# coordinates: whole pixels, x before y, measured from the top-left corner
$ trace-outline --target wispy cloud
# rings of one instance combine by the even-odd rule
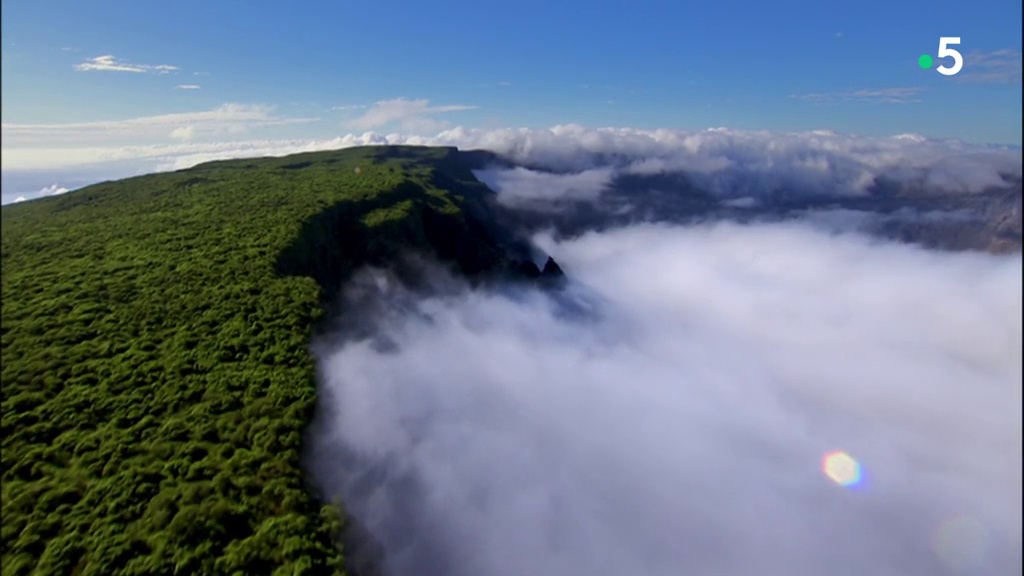
[[[147,73],[167,74],[178,70],[178,67],[164,64],[158,65],[135,64],[118,60],[114,55],[102,55],[87,60],[74,66],[75,70],[83,72],[88,71],[105,71],[114,72]]]
[[[844,37],[845,35],[845,33],[841,31],[836,33],[835,34],[835,38],[840,39]]]
[[[176,139],[190,139],[194,136],[245,132],[248,128],[316,122],[319,118],[300,118],[276,116],[273,107],[264,105],[228,103],[211,110],[196,112],[177,113],[118,120],[54,124],[27,124],[3,123],[0,128],[6,147],[12,145],[59,145],[64,146],[87,143],[145,139],[163,139],[169,136]]]
[[[202,86],[194,84],[183,84],[175,87],[175,89],[180,90],[200,90]]]
[[[396,123],[408,131],[436,130],[444,127],[445,123],[435,120],[433,116],[439,114],[477,109],[477,106],[459,105],[449,105],[431,106],[428,99],[411,100],[400,98],[397,99],[378,101],[362,115],[345,123],[351,128],[358,130],[367,130]]]
[[[857,102],[866,103],[886,103],[897,104],[916,103],[921,101],[917,96],[924,89],[919,87],[894,87],[896,88],[873,89],[864,89],[846,92],[822,92],[792,95],[789,98],[817,104],[831,104]]]
[[[507,87],[511,86],[511,83],[507,81],[502,81],[498,83],[498,85],[503,87]]]
[[[980,51],[973,51],[965,54],[963,70],[955,77],[959,82],[970,83],[1011,84],[1020,84],[1022,80],[1022,56],[1020,51],[1009,49],[988,52]]]
[[[904,88],[893,88],[873,90],[859,90],[852,93],[853,98],[869,100],[876,99],[886,102],[901,103],[911,101],[919,101],[914,98],[923,89],[918,87],[906,87]]]
[[[366,109],[367,107],[366,105],[358,104],[352,104],[348,105],[340,105],[331,107],[331,110],[338,111],[349,111]]]

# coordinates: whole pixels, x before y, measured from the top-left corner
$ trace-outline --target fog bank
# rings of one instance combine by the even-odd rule
[[[383,547],[392,574],[510,575],[641,574],[875,575],[1018,574],[1021,567],[1021,257],[930,252],[807,223],[741,225],[722,223],[686,228],[645,225],[558,242],[546,236],[536,239],[573,280],[557,298],[537,292],[482,293],[451,289],[420,300],[376,272],[358,282],[360,308],[376,317],[377,340],[323,338],[317,346],[321,373],[321,404],[308,457],[313,476],[328,496],[340,496]],[[843,450],[862,466],[862,480],[844,488],[822,473],[823,456]]]

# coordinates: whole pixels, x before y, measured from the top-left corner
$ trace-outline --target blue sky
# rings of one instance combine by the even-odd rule
[[[723,126],[743,130],[802,131],[822,129],[873,136],[911,133],[978,142],[1021,144],[1021,4],[1019,0],[806,2],[548,2],[254,2],[238,0],[155,2],[54,0],[4,0],[2,18],[2,103],[4,170],[45,167],[54,150],[262,138],[322,139],[366,131],[429,132],[448,127],[548,127],[558,124],[694,130]],[[916,66],[920,54],[937,54],[939,36],[961,36],[965,65],[959,76],[949,77]]]

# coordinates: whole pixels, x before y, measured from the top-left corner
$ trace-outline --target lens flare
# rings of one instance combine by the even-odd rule
[[[858,461],[843,451],[834,451],[828,453],[823,457],[822,464],[822,470],[827,477],[837,484],[846,487],[854,486],[860,482],[862,475],[860,465]]]

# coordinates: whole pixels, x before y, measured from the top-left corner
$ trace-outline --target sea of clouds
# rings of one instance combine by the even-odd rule
[[[23,148],[5,150],[3,163],[4,203],[57,182],[110,179],[157,171],[182,169],[207,161],[229,158],[271,156],[365,145],[401,144],[458,146],[463,149],[491,150],[530,170],[566,174],[586,173],[592,189],[616,175],[687,171],[702,188],[732,197],[756,196],[766,191],[790,190],[840,194],[862,194],[880,177],[902,182],[913,182],[928,188],[972,192],[1003,183],[1003,176],[1020,178],[1022,159],[1020,147],[987,146],[952,140],[937,140],[910,134],[887,137],[867,137],[822,131],[795,133],[753,132],[720,128],[697,131],[600,128],[565,125],[544,129],[449,129],[430,136],[373,133],[352,134],[324,140],[267,140],[202,142],[112,147],[93,147],[55,150]]]
[[[351,288],[362,310],[373,311],[375,339],[323,338],[316,347],[321,371],[321,407],[311,434],[309,467],[325,495],[342,498],[383,550],[391,574],[441,575],[863,575],[1019,574],[1021,567],[1021,493],[1022,269],[1020,256],[944,253],[872,239],[809,221],[743,225],[726,221],[695,226],[637,225],[560,241],[541,234],[535,242],[559,261],[571,282],[555,295],[529,290],[474,292],[447,278],[430,297],[416,298],[381,271],[367,271]],[[844,488],[823,473],[822,458],[840,449],[858,460],[864,472],[860,483]]]

